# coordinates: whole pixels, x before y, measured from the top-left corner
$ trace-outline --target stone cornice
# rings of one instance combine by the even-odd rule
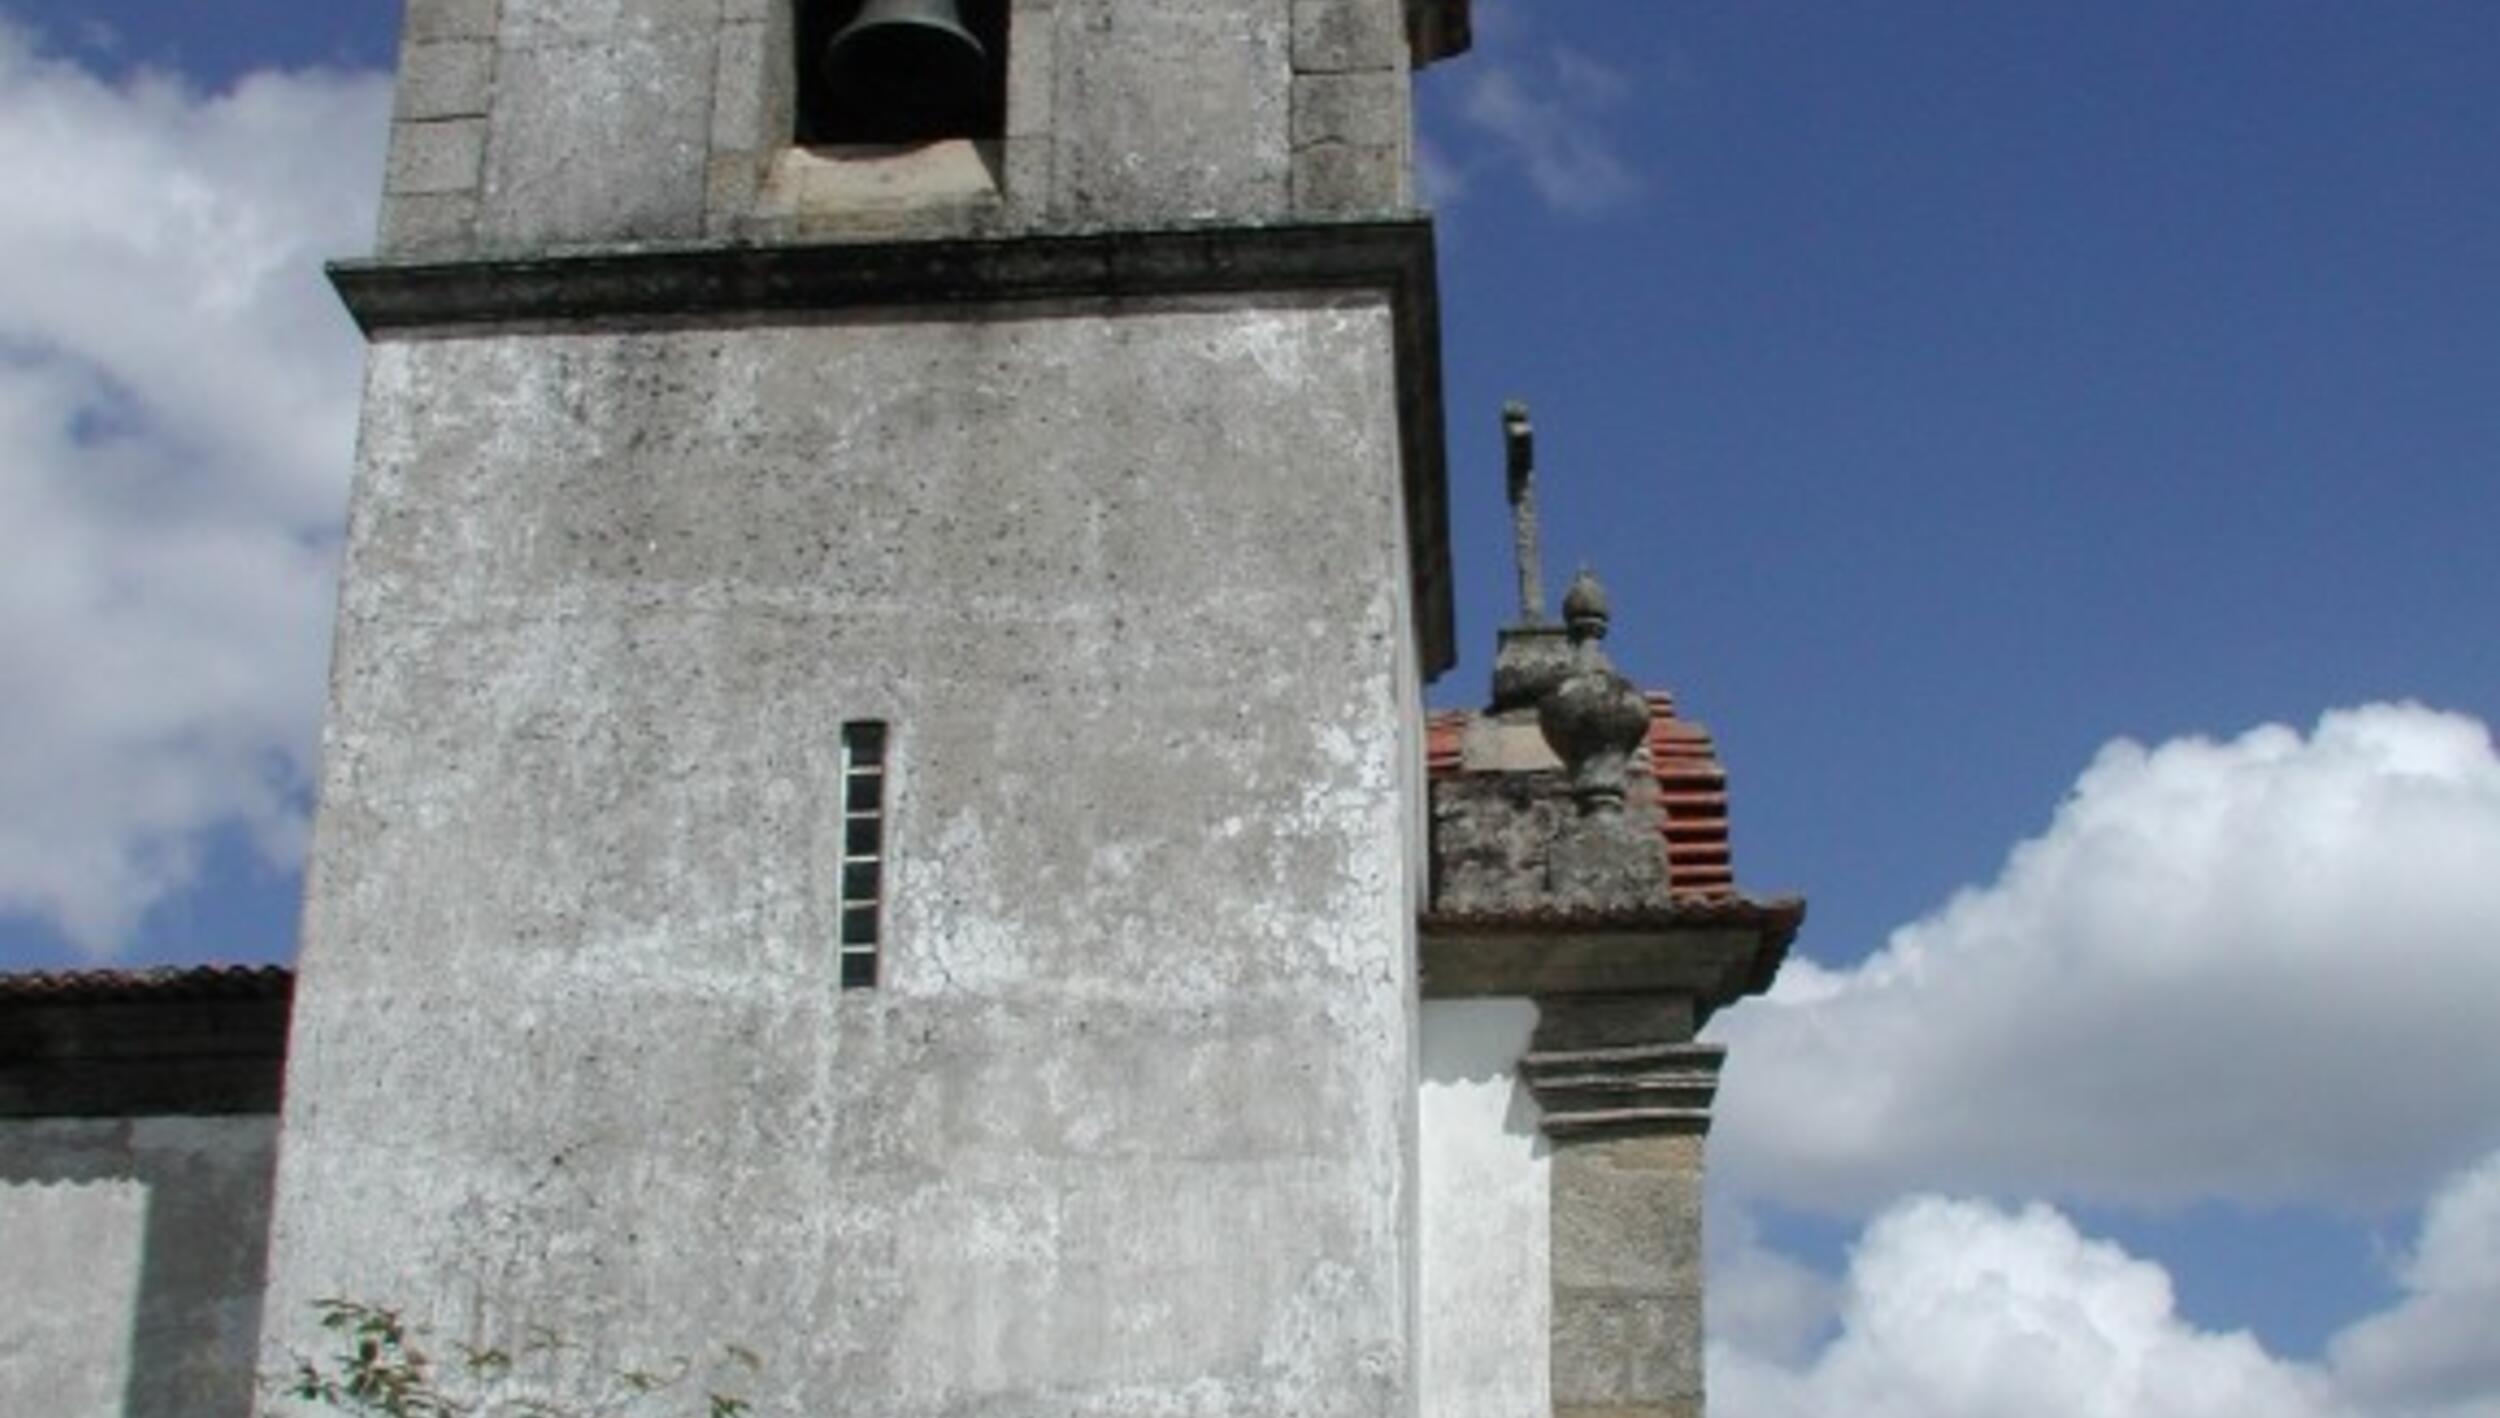
[[[1620,911],[1517,911],[1426,915],[1418,925],[1422,993],[1429,998],[1670,993],[1692,997],[1700,1015],[1769,987],[1803,919],[1803,902],[1790,897],[1758,902],[1741,898],[1715,898]]]
[[[1369,292],[1387,298],[1395,325],[1398,411],[1416,626],[1425,676],[1435,677],[1455,661],[1435,251],[1430,219],[1253,226],[1228,225],[967,239],[770,245],[701,244],[592,249],[522,257],[424,261],[375,260],[333,263],[329,275],[351,314],[370,338],[456,333],[493,328],[559,328],[624,321],[686,323],[989,304],[1311,292]]]
[[[1678,1042],[1595,1049],[1531,1051],[1521,1059],[1520,1075],[1542,1109],[1541,1126],[1547,1135],[1560,1139],[1635,1133],[1705,1134],[1725,1049],[1718,1045]]]

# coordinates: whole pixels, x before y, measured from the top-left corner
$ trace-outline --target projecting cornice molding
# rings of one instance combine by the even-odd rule
[[[1678,1042],[1573,1050],[1532,1051],[1521,1058],[1521,1075],[1540,1107],[1542,1130],[1555,1139],[1646,1133],[1706,1134],[1725,1049],[1718,1045]]]
[[[1425,674],[1434,677],[1455,662],[1435,247],[1429,219],[1131,230],[976,239],[767,245],[712,244],[588,249],[558,254],[445,261],[370,260],[332,263],[329,276],[358,325],[372,338],[451,335],[501,328],[556,329],[617,321],[699,324],[774,315],[795,317],[1017,303],[1266,294],[1373,293],[1387,298],[1394,322],[1403,480],[1417,629]]]
[[[1553,997],[1628,994],[1676,994],[1693,999],[1699,1019],[1737,999],[1767,990],[1803,921],[1804,903],[1794,897],[1760,901],[1726,896],[1624,910],[1520,910],[1430,914],[1418,923],[1422,993],[1429,998],[1508,996]]]

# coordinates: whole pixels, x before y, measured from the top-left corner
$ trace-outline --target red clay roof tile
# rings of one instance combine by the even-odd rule
[[[1655,690],[1646,694],[1652,716],[1644,748],[1647,768],[1656,783],[1662,810],[1659,831],[1669,870],[1670,891],[1679,898],[1735,898],[1725,772],[1707,728],[1677,716],[1672,695]],[[1470,710],[1435,712],[1426,722],[1426,764],[1428,776],[1437,777],[1463,772],[1462,747],[1466,725],[1476,716]]]

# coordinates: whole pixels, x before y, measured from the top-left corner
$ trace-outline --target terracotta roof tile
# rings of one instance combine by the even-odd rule
[[[1669,869],[1670,890],[1678,897],[1734,897],[1726,776],[1707,728],[1677,716],[1672,694],[1655,690],[1646,694],[1652,718],[1643,751],[1662,806],[1660,834]],[[1463,772],[1462,747],[1466,725],[1476,716],[1471,710],[1434,712],[1426,722],[1426,767],[1429,776],[1439,777]]]

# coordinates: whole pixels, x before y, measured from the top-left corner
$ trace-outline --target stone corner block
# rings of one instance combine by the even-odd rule
[[[1402,71],[1407,63],[1405,8],[1401,0],[1293,0],[1292,61],[1295,70],[1308,73],[1377,69]]]
[[[1326,142],[1393,147],[1404,143],[1410,123],[1409,87],[1405,79],[1391,70],[1367,70],[1350,72],[1298,74],[1294,81],[1292,100],[1292,141],[1297,147]]]
[[[762,23],[735,21],[723,24],[717,42],[710,139],[714,152],[755,151],[789,142],[796,83],[786,38]]]
[[[1402,147],[1379,145],[1358,146],[1332,143],[1299,149],[1293,159],[1293,207],[1304,215],[1344,215],[1401,211],[1412,205],[1407,162]]]
[[[455,118],[451,119],[401,122],[395,125],[385,174],[385,191],[393,196],[468,191],[475,189],[480,179],[487,127],[483,118]]]
[[[403,50],[395,90],[395,117],[403,122],[485,115],[491,93],[494,46],[484,40],[460,40],[412,42]]]
[[[497,0],[407,0],[403,34],[409,44],[455,39],[490,40],[496,35],[500,7]]]
[[[476,207],[474,192],[392,195],[382,204],[377,241],[378,252],[392,256],[440,255],[457,251],[472,244]]]

